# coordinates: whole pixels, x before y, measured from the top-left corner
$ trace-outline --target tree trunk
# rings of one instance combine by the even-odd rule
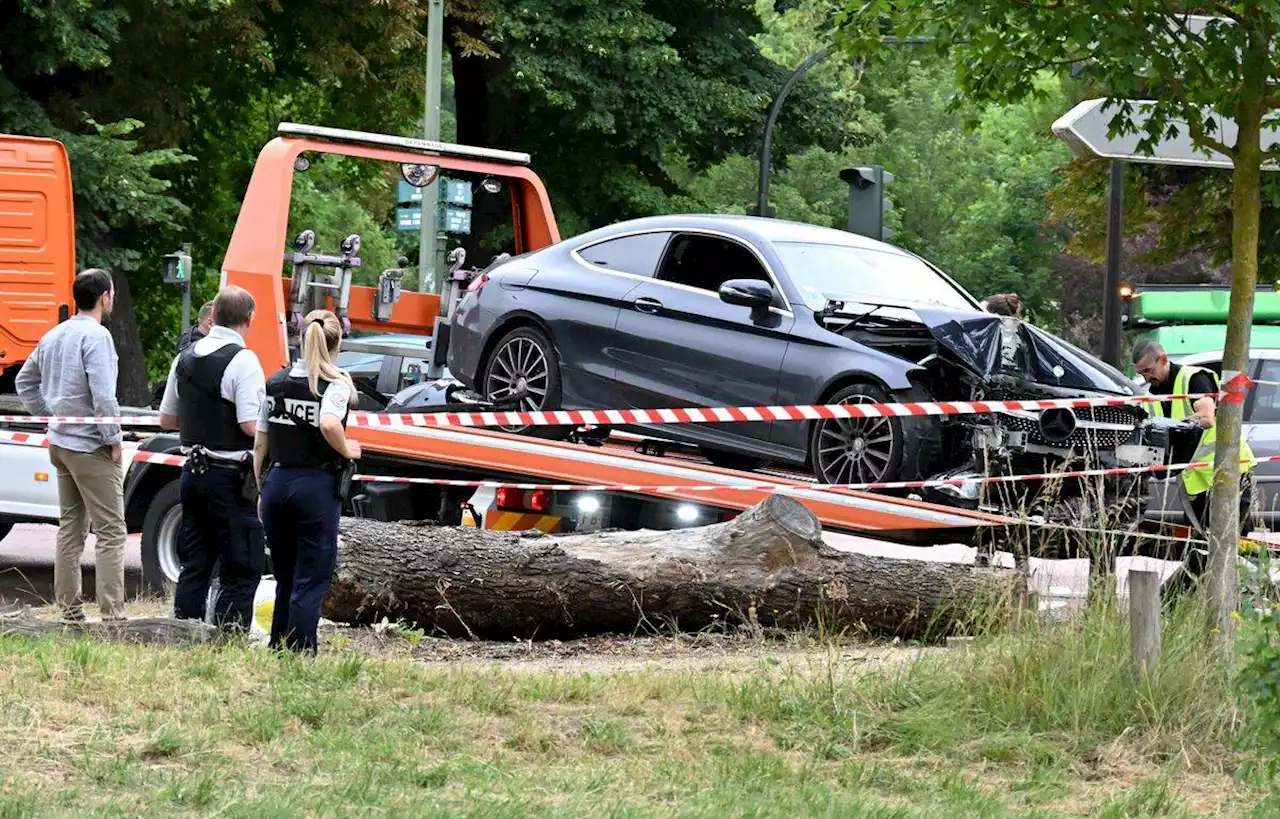
[[[142,345],[135,315],[134,302],[127,274],[122,270],[111,270],[115,291],[115,300],[112,316],[106,323],[112,334],[119,357],[119,371],[117,385],[117,399],[122,406],[146,407],[151,404],[152,397],[147,378],[146,355]]]
[[[864,628],[877,635],[936,637],[962,630],[966,624],[1006,615],[1023,588],[1015,572],[949,564],[881,558],[843,552],[824,545],[817,517],[796,500],[774,495],[730,522],[692,529],[572,535],[560,538],[530,538],[469,528],[423,528],[344,518],[335,581],[325,604],[325,616],[336,621],[358,623],[402,619],[429,630],[473,638],[546,639],[663,628],[698,630],[725,624],[790,628],[818,624],[830,629]]]
[[[1260,143],[1265,89],[1265,82],[1246,95],[1236,113],[1238,134],[1233,161],[1233,210],[1231,292],[1223,359],[1223,383],[1239,372],[1247,372],[1254,297],[1257,282],[1262,152]],[[1234,640],[1234,621],[1230,615],[1238,609],[1236,562],[1239,547],[1240,443],[1242,437],[1243,401],[1227,399],[1219,402],[1215,420],[1216,438],[1214,475],[1210,499],[1209,556],[1207,570],[1208,591],[1221,651],[1229,656]]]

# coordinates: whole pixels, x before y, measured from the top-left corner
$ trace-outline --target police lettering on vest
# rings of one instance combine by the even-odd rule
[[[343,463],[343,457],[328,444],[319,429],[321,398],[313,395],[306,377],[283,369],[268,380],[266,388],[269,460],[282,466],[298,467],[339,468]],[[329,387],[329,382],[321,379],[316,386],[322,397]],[[342,424],[347,420],[344,412]]]
[[[1206,462],[1205,466],[1189,468],[1183,471],[1181,479],[1187,494],[1194,497],[1211,489],[1213,474],[1213,463],[1216,446],[1216,429],[1211,427],[1203,431],[1190,461],[1195,463]],[[1173,395],[1188,395],[1191,380],[1196,374],[1205,373],[1211,378],[1215,390],[1220,390],[1218,375],[1209,369],[1182,364],[1171,389]],[[1170,419],[1175,420],[1184,420],[1194,415],[1193,399],[1185,398],[1171,401]],[[1242,438],[1240,444],[1241,474],[1247,473],[1258,464],[1247,442]],[[1164,418],[1164,403],[1151,404],[1152,415]]]
[[[178,357],[175,372],[178,394],[181,444],[187,447],[199,445],[208,450],[236,452],[251,450],[254,440],[243,432],[238,421],[236,404],[222,396],[221,381],[232,361],[245,348],[234,344],[227,344],[203,358],[195,355],[195,345],[191,345]]]

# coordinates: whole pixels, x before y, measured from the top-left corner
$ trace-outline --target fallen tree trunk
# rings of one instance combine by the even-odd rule
[[[428,630],[472,638],[549,639],[672,627],[690,631],[738,621],[753,626],[791,628],[819,623],[830,629],[863,628],[874,634],[925,638],[953,633],[977,617],[985,619],[1007,613],[1023,591],[1018,574],[1004,570],[860,555],[836,550],[822,543],[818,518],[796,500],[774,495],[727,523],[670,531],[614,532],[539,539],[469,528],[424,528],[344,518],[335,580],[323,612],[331,620],[353,623],[403,619]]]

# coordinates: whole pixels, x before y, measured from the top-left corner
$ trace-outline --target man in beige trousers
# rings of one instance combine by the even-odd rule
[[[60,519],[54,570],[55,597],[65,619],[83,621],[81,562],[89,522],[96,533],[96,597],[104,621],[125,619],[123,554],[126,538],[123,504],[122,437],[119,425],[49,424],[50,460],[57,471]],[[113,281],[105,271],[90,268],[77,275],[72,291],[78,314],[46,333],[20,371],[15,386],[26,411],[40,415],[75,416],[119,416],[116,394],[118,356],[111,334],[101,323],[110,315],[114,298]]]

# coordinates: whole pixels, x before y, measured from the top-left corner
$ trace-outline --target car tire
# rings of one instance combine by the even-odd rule
[[[699,450],[705,459],[715,466],[725,469],[750,472],[761,468],[766,463],[765,459],[755,456],[704,447]]]
[[[930,445],[936,436],[932,419],[905,419],[898,417],[865,419],[826,420],[814,422],[810,435],[809,458],[813,473],[821,484],[855,484],[917,479],[925,468]],[[888,403],[893,400],[887,392],[875,384],[858,381],[840,389],[825,402],[829,404]],[[838,441],[837,434],[849,441],[842,457],[832,450]]]
[[[522,386],[529,392],[520,403],[520,411],[547,411],[561,408],[561,375],[559,358],[554,346],[543,332],[533,327],[522,327],[507,333],[494,345],[484,364],[481,385],[487,400],[497,402],[503,400],[503,391],[518,391]],[[503,431],[543,438],[563,438],[573,430],[570,426],[500,426]]]
[[[143,585],[146,590],[168,597],[173,594],[181,564],[178,554],[178,544],[181,534],[182,512],[180,498],[180,481],[176,479],[161,487],[148,506],[144,519],[141,543],[141,551],[143,574]]]

